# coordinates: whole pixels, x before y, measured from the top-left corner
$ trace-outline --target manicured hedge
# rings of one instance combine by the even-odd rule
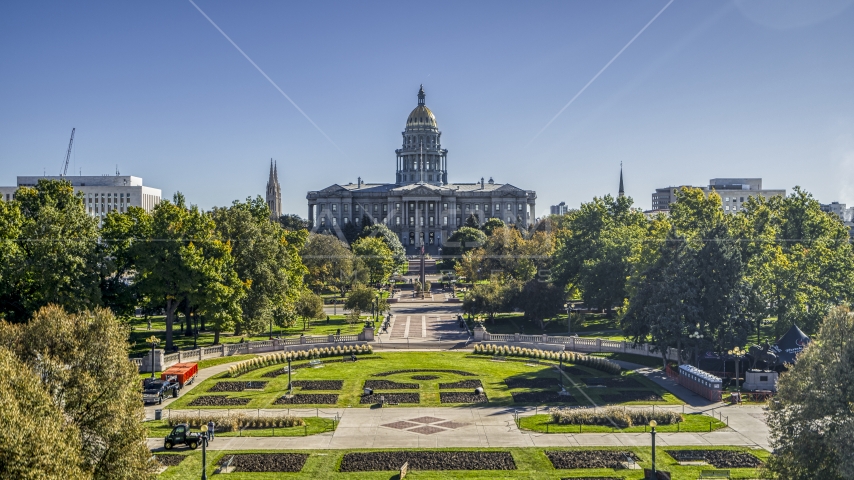
[[[228,377],[235,377],[260,368],[279,364],[286,363],[290,360],[294,361],[299,360],[355,354],[369,354],[373,353],[371,345],[362,344],[360,345],[350,345],[330,347],[313,348],[309,350],[305,350],[289,352],[279,352],[269,355],[261,356],[238,363],[230,367],[227,373]]]
[[[620,374],[621,368],[618,364],[610,360],[603,358],[589,356],[573,352],[559,352],[547,351],[536,349],[522,348],[515,346],[500,345],[479,343],[474,346],[474,354],[522,357],[556,361],[562,360],[568,363],[585,366],[616,375]]]

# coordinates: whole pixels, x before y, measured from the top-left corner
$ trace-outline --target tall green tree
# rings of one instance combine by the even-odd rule
[[[241,282],[245,288],[245,295],[240,295],[238,308],[232,308],[238,315],[234,318],[238,333],[263,331],[273,320],[275,311],[297,301],[303,289],[303,278],[307,271],[299,255],[308,237],[307,230],[284,230],[269,220],[269,208],[260,196],[253,199],[247,198],[245,202],[233,202],[231,207],[214,209],[211,213],[215,225],[217,239],[229,246],[235,276],[231,277],[226,264],[216,271],[212,284],[214,288],[212,298],[225,300],[227,305],[230,298],[228,288],[236,293],[242,290],[235,284]],[[213,243],[212,260],[228,263],[228,256],[216,253],[221,244]],[[207,310],[221,315],[226,309],[219,306]],[[223,304],[214,302],[214,306]]]
[[[168,351],[174,348],[173,329],[176,313],[180,304],[197,290],[204,275],[204,244],[214,241],[214,221],[196,207],[188,207],[183,196],[178,192],[173,202],[163,201],[156,206],[149,218],[139,217],[147,222],[139,225],[139,237],[132,239],[135,276],[135,285],[141,295],[158,302],[165,308],[166,320],[165,346]]]
[[[833,305],[852,297],[852,278],[854,274],[854,257],[848,231],[835,215],[821,211],[820,205],[811,195],[796,187],[793,193],[786,198],[774,197],[767,199],[750,197],[743,212],[739,212],[739,240],[745,245],[744,260],[748,282],[751,287],[753,314],[757,322],[762,318],[775,317],[775,334],[782,334],[795,323],[809,334],[817,331],[819,321]]]
[[[771,432],[771,445],[775,453],[768,459],[767,468],[772,478],[791,480],[824,479],[833,480],[854,479],[854,457],[851,453],[854,448],[854,371],[854,342],[854,318],[846,306],[831,309],[823,321],[815,338],[779,378],[777,393],[768,407],[767,421]]]
[[[4,247],[0,248],[0,311],[9,321],[26,322],[36,310],[50,303],[58,304],[72,312],[100,304],[98,238],[97,221],[85,212],[82,196],[75,195],[69,181],[40,180],[36,186],[19,188],[13,201],[6,203],[0,211],[0,226],[9,229],[2,234]],[[17,238],[11,238],[17,232]]]
[[[308,221],[295,214],[286,214],[279,217],[279,225],[286,230],[294,231],[299,230],[307,230],[311,227]]]
[[[372,284],[382,283],[388,280],[395,267],[394,253],[392,252],[381,238],[373,237],[367,237],[357,240],[352,246],[352,250],[355,255],[362,263],[369,273],[369,279]]]
[[[0,346],[0,399],[4,407],[0,410],[0,443],[3,447],[0,451],[0,477],[9,479],[38,480],[44,479],[57,480],[91,478],[81,469],[80,440],[75,429],[67,425],[60,409],[56,407],[48,393],[39,382],[38,374],[15,356],[11,350]]]
[[[321,319],[325,316],[322,297],[310,291],[307,290],[302,292],[296,303],[295,310],[296,314],[303,320],[304,330],[306,330],[311,320]]]
[[[444,244],[442,254],[446,257],[445,268],[453,268],[456,263],[464,253],[483,246],[486,241],[487,236],[481,230],[466,226],[462,226],[451,235]]]
[[[635,288],[636,293],[631,300],[621,321],[622,327],[626,335],[632,338],[634,343],[649,342],[662,356],[663,364],[666,364],[666,354],[669,347],[681,349],[686,338],[695,331],[695,327],[700,321],[700,302],[701,288],[697,274],[696,257],[688,242],[682,237],[671,235],[661,247],[661,253],[658,259],[643,275],[643,283]]]
[[[136,366],[129,359],[125,328],[106,308],[78,314],[67,314],[61,307],[52,305],[40,309],[25,327],[18,330],[0,326],[2,349],[12,350],[19,361],[27,365],[41,383],[40,387],[51,400],[54,409],[77,438],[69,445],[78,450],[80,468],[93,479],[154,479],[154,464],[147,446],[145,429],[140,421],[144,413],[140,399],[139,378]],[[67,455],[66,446],[56,446],[58,455]]]
[[[556,231],[556,249],[554,257],[553,278],[555,283],[567,289],[578,288],[585,303],[598,308],[609,308],[622,305],[629,294],[629,280],[632,275],[647,232],[646,220],[641,212],[633,208],[631,198],[606,196],[584,204],[577,210],[571,211],[558,222],[561,228]]]
[[[400,270],[407,262],[405,250],[397,235],[389,229],[386,225],[381,224],[367,225],[360,234],[360,238],[377,238],[381,239],[392,253],[393,269]]]
[[[302,261],[308,271],[304,281],[314,292],[321,292],[327,288],[338,288],[342,293],[354,282],[354,261],[353,254],[345,243],[333,235],[312,233],[308,238],[300,253]]]

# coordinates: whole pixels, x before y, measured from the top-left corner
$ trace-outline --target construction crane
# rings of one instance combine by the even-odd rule
[[[71,136],[70,139],[67,152],[64,163],[64,166],[59,176],[66,176],[70,158],[75,131],[75,128],[72,128]]]

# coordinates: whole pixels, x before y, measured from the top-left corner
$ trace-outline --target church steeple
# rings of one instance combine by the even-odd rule
[[[618,197],[623,197],[625,196],[624,189],[623,174],[622,163],[621,161],[619,186]]]
[[[271,157],[270,171],[266,191],[266,203],[267,203],[271,213],[271,220],[277,221],[282,214],[281,205],[281,188],[278,180],[277,165]]]

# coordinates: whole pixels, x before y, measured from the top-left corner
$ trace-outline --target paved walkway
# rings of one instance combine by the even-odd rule
[[[546,434],[519,430],[514,420],[514,410],[506,408],[361,408],[324,410],[325,416],[336,413],[340,414],[340,422],[335,432],[302,437],[219,437],[208,447],[215,450],[260,449],[340,449],[373,448],[513,447],[562,446],[603,446],[648,447],[650,440],[649,433],[614,433]],[[660,433],[655,437],[659,446],[742,446],[768,449],[767,428],[761,420],[762,410],[758,407],[722,407],[720,411],[724,419],[728,417],[730,428],[704,433]],[[163,439],[149,439],[149,447],[154,449],[162,448]],[[536,412],[531,408],[518,411],[520,415],[529,415]],[[686,406],[686,413],[698,411]],[[683,407],[670,407],[679,410]]]
[[[577,446],[603,446],[646,447],[649,442],[649,433],[633,433],[545,434],[518,430],[513,415],[528,415],[543,411],[534,407],[407,408],[399,408],[291,409],[290,413],[302,416],[340,417],[337,431],[306,437],[219,437],[208,447],[217,450],[254,449],[328,449],[383,448],[490,447]],[[769,449],[769,430],[764,419],[764,409],[759,406],[734,406],[710,402],[680,386],[658,370],[626,362],[619,362],[626,368],[635,370],[673,393],[688,404],[684,407],[657,407],[713,416],[727,422],[729,427],[715,432],[695,433],[658,433],[656,438],[659,445],[702,446],[747,446]],[[422,341],[412,343],[413,349],[421,350],[428,345],[429,335],[442,335],[445,330],[458,329],[452,315],[437,315],[431,327],[429,314],[424,320],[414,325],[421,329]],[[201,370],[195,382],[184,389],[182,394],[194,388],[207,378],[227,370],[234,362]],[[154,410],[167,407],[174,399],[169,398],[161,405],[146,406],[146,420],[154,419]],[[248,408],[245,413],[267,415],[281,414],[282,410],[254,411]],[[162,438],[148,440],[150,449],[162,448]],[[408,329],[413,331],[412,315],[408,315]],[[400,321],[401,315],[397,315],[395,321]]]

